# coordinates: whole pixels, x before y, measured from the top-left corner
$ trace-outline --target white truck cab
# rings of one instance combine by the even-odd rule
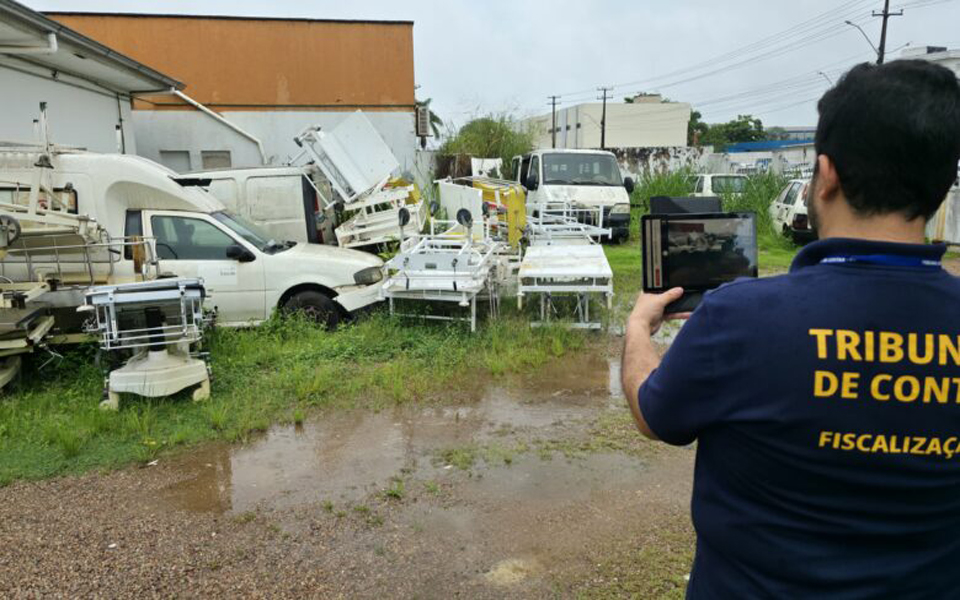
[[[630,195],[635,185],[630,177],[622,178],[616,157],[610,152],[598,150],[544,149],[534,151],[526,155],[514,157],[512,163],[515,180],[527,188],[527,212],[531,215],[537,205],[547,202],[570,202],[574,207],[601,208],[603,215],[603,227],[611,228],[613,240],[620,242],[629,238],[630,212]]]
[[[277,308],[299,309],[332,326],[344,315],[379,301],[379,288],[382,284],[382,262],[376,255],[317,244],[280,243],[256,226],[226,210],[223,204],[201,188],[180,185],[177,174],[143,157],[60,150],[51,156],[52,168],[45,170],[52,190],[70,190],[74,212],[93,218],[113,236],[142,236],[153,239],[162,270],[183,277],[202,277],[216,311],[219,325],[238,326],[261,323]],[[0,152],[0,196],[9,196],[9,200],[20,201],[36,175],[39,152]],[[123,256],[113,268],[133,274],[133,256]]]

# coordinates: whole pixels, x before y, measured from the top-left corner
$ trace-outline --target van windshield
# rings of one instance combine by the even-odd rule
[[[714,192],[727,193],[743,193],[746,186],[747,177],[730,175],[728,176],[714,176],[712,180],[712,188]]]
[[[603,154],[544,153],[543,158],[543,183],[547,185],[586,185],[609,186],[622,186],[623,183],[618,165],[613,156]]]
[[[271,254],[283,251],[293,246],[297,242],[279,242],[270,237],[270,235],[258,226],[237,215],[224,211],[218,211],[211,214],[214,218],[248,242],[252,244],[262,251]]]

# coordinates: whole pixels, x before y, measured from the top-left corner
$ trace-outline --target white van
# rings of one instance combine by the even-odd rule
[[[285,166],[242,168],[201,171],[183,174],[177,177],[178,182],[185,186],[197,186],[205,189],[224,204],[230,211],[259,226],[276,240],[337,245],[334,229],[336,215],[332,209],[324,210],[322,201],[318,195],[318,189],[329,198],[333,193],[317,168],[312,166]]]
[[[528,214],[532,214],[532,207],[545,203],[568,202],[575,208],[583,207],[602,210],[603,227],[612,229],[611,238],[615,241],[625,241],[629,236],[630,214],[630,195],[635,185],[630,177],[623,178],[615,156],[608,151],[591,150],[551,149],[534,151],[527,155],[514,157],[512,163],[515,180],[527,188],[527,200]]]
[[[693,189],[692,196],[701,197],[709,197],[720,196],[724,194],[739,195],[743,193],[748,180],[747,176],[742,174],[721,174],[702,174],[697,176],[693,182]]]
[[[176,182],[177,174],[144,158],[128,155],[113,155],[74,151],[59,151],[51,154],[52,169],[42,169],[49,188],[68,192],[72,212],[88,215],[115,237],[140,235],[154,239],[162,270],[183,277],[202,277],[217,312],[218,324],[237,327],[264,321],[278,308],[302,310],[331,327],[348,314],[379,301],[379,289],[382,285],[382,261],[372,254],[321,245],[279,242],[256,226],[227,211],[223,204],[199,187],[186,187]],[[0,194],[20,203],[38,174],[37,162],[41,151],[0,151]],[[114,264],[115,271],[133,273],[133,256],[125,256]]]

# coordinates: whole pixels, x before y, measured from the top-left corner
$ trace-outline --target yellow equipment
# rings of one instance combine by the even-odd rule
[[[507,228],[507,240],[510,247],[514,249],[518,246],[526,224],[525,189],[518,183],[505,180],[486,178],[471,178],[473,187],[482,190],[482,196],[490,211],[488,218],[491,228],[495,230],[505,224]]]

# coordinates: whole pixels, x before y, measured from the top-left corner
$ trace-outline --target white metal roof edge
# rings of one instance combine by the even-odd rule
[[[97,58],[101,62],[135,75],[147,82],[151,89],[135,90],[124,90],[131,93],[167,90],[171,88],[181,89],[185,87],[183,83],[149,67],[75,31],[56,21],[13,0],[0,0],[0,21],[17,23],[42,35],[53,33],[63,42],[77,47],[91,54],[91,58]],[[34,55],[29,58],[34,62],[43,62],[43,55]]]

